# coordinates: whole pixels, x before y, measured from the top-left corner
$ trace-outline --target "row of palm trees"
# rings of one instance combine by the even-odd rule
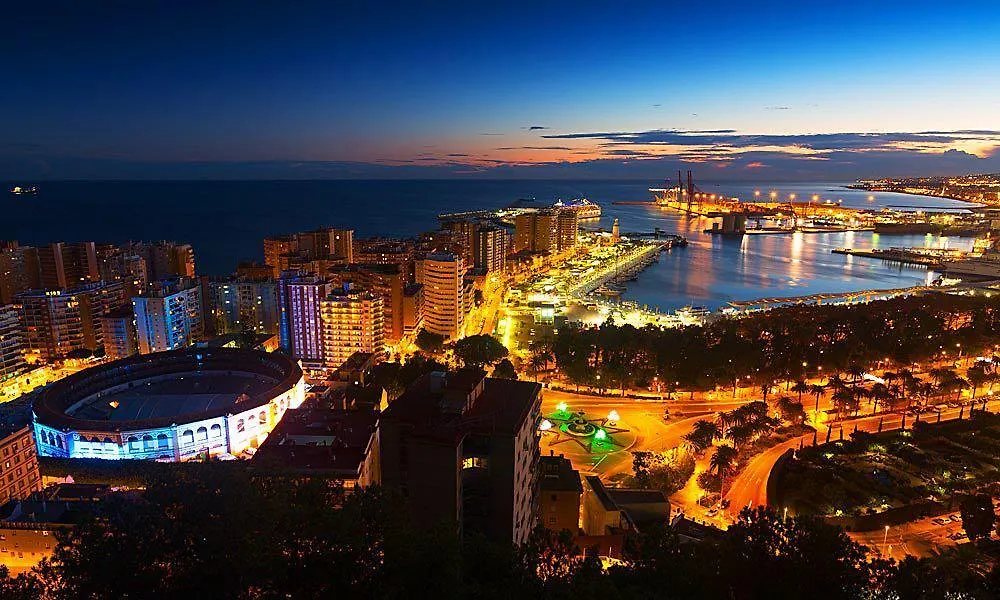
[[[868,387],[861,385],[865,371],[857,365],[851,365],[843,374],[835,374],[824,384],[811,384],[804,380],[797,381],[789,388],[791,392],[797,393],[800,404],[803,395],[808,394],[815,398],[817,412],[820,397],[828,390],[832,391],[831,400],[839,418],[848,414],[857,415],[863,400],[869,401],[873,415],[880,410],[906,410],[915,405],[929,405],[933,399],[952,394],[958,401],[963,390],[970,389],[973,400],[984,385],[989,385],[991,392],[993,384],[1000,381],[1000,358],[996,361],[978,361],[967,369],[965,377],[960,376],[954,368],[938,367],[930,370],[926,379],[920,377],[908,369],[883,372],[879,380]]]

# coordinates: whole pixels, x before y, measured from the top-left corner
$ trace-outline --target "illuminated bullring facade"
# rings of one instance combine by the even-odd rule
[[[149,459],[181,461],[206,455],[240,455],[260,445],[289,408],[298,408],[304,398],[305,386],[300,366],[285,355],[247,350],[220,348],[198,348],[136,356],[87,369],[55,383],[43,391],[34,404],[34,427],[39,456],[116,459]]]

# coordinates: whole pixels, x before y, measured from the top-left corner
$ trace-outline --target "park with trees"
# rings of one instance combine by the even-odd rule
[[[782,381],[787,387],[802,382],[794,391],[800,400],[811,393],[807,379],[822,376],[846,388],[837,398],[846,413],[859,409],[862,400],[886,404],[894,399],[879,388],[874,399],[859,396],[860,375],[875,368],[907,370],[919,362],[980,353],[994,354],[1000,329],[1000,297],[967,296],[939,293],[896,298],[856,305],[790,306],[739,317],[723,318],[705,325],[679,328],[637,327],[606,322],[596,327],[566,326],[559,329],[548,347],[535,350],[541,357],[550,352],[562,376],[572,385],[622,393],[631,389],[649,390],[659,381],[683,390],[710,390],[754,386],[765,403]],[[974,385],[977,391],[989,380],[990,373],[980,373],[978,367],[967,379],[942,373],[921,382],[935,386],[928,389],[904,388],[908,398],[919,400],[930,395],[948,394]],[[912,383],[900,377],[893,383],[904,386]]]

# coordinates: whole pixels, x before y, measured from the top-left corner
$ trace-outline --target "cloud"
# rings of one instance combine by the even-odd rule
[[[748,169],[752,169],[765,168],[768,166],[763,163],[758,161],[754,161],[746,164],[744,168]]]
[[[767,106],[766,105],[765,110],[774,111],[779,111],[790,110],[790,106]]]
[[[614,131],[555,134],[542,135],[548,139],[594,140],[601,147],[637,146],[648,149],[657,147],[681,155],[698,148],[707,149],[721,159],[729,159],[734,154],[755,150],[773,150],[802,155],[838,151],[865,152],[891,150],[909,150],[913,152],[936,153],[955,148],[970,151],[981,156],[992,154],[993,149],[1000,147],[1000,130],[974,130],[874,133],[858,132],[808,134],[750,134],[729,130],[693,130],[659,129],[640,131]]]
[[[501,136],[505,135],[503,133],[495,132],[484,132],[479,135],[488,136]]]
[[[494,149],[500,151],[521,150],[558,150],[562,151],[575,150],[567,146],[509,146],[507,147],[499,147]]]
[[[537,125],[534,125],[526,127],[522,127],[522,129],[526,129],[530,131],[539,130],[545,130],[550,129],[550,127]]]

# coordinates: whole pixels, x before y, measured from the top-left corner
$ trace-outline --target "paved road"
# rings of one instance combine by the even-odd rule
[[[788,448],[798,448],[801,441],[802,445],[812,445],[813,434],[808,434],[777,445],[754,457],[733,482],[726,495],[731,504],[728,510],[731,516],[735,516],[742,508],[767,504],[766,488],[767,480],[776,461]],[[840,422],[845,440],[856,427],[858,431],[874,432],[878,431],[880,419],[885,430],[899,429],[902,423],[902,416],[898,414],[887,414],[857,418]],[[941,421],[957,419],[960,413],[960,408],[948,408],[941,412]],[[835,425],[831,441],[840,439],[838,430]],[[825,442],[826,434],[824,430],[817,437],[820,444]],[[915,417],[906,416],[906,427],[911,427]],[[923,414],[921,420],[936,421],[938,416],[929,417]],[[964,409],[966,417],[969,409]]]

